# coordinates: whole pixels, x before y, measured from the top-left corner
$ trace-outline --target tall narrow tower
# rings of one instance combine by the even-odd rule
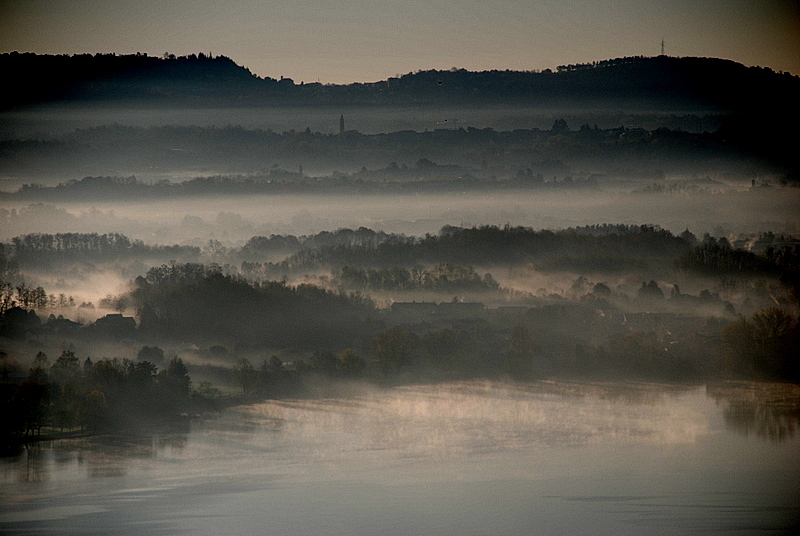
[[[340,116],[339,125],[339,129],[340,135],[344,133],[345,131],[345,126],[343,114],[341,115]]]
[[[661,44],[661,56],[664,56],[665,54],[665,42],[663,38],[662,37]]]

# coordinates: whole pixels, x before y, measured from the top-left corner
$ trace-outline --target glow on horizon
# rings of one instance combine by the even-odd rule
[[[717,57],[800,75],[800,7],[795,0],[679,0],[671,2],[648,0],[499,0],[493,3],[474,0],[406,0],[402,2],[355,0],[293,0],[164,1],[160,0],[78,0],[68,3],[57,0],[0,1],[0,52],[20,51],[47,54],[108,53],[128,54],[138,52],[159,56],[166,52],[181,55],[201,52],[227,56],[260,76],[293,78],[297,82],[349,83],[375,81],[417,70],[450,68],[536,70],[626,56],[657,56],[663,37],[668,55]]]

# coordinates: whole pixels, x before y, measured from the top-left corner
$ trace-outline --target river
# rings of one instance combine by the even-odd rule
[[[474,381],[384,388],[356,384],[335,398],[278,400],[237,407],[194,421],[187,433],[135,437],[105,436],[41,442],[0,461],[0,534],[384,535],[681,534],[792,534],[800,525],[800,442],[797,409],[761,402],[780,399],[781,388],[796,397],[796,387],[749,384],[714,386],[675,386],[637,383],[505,382]]]

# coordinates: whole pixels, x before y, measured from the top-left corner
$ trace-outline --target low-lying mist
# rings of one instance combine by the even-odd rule
[[[30,361],[38,348],[54,355],[71,348],[89,355],[136,359],[140,348],[156,344],[187,362],[199,378],[231,384],[228,368],[242,358],[264,366],[261,388],[269,392],[270,358],[296,366],[288,374],[343,374],[365,369],[372,379],[411,370],[409,378],[504,374],[523,378],[541,374],[622,371],[671,379],[707,377],[711,372],[757,370],[743,342],[759,331],[754,315],[771,308],[791,324],[797,313],[796,236],[800,235],[800,193],[783,156],[746,138],[727,138],[749,125],[718,116],[593,113],[579,110],[476,109],[342,109],[137,110],[57,107],[3,113],[0,227],[4,313],[18,306],[3,326],[15,354]],[[414,350],[395,363],[382,362],[374,341],[395,327]],[[779,359],[760,374],[794,378],[794,370]],[[727,336],[737,344],[720,344],[725,327],[734,323]],[[707,361],[708,341],[715,341],[713,364]]]
[[[487,192],[456,191],[438,194],[380,195],[336,195],[210,196],[141,202],[124,202],[14,203],[4,202],[0,208],[0,240],[8,240],[18,235],[39,232],[118,232],[150,244],[188,244],[203,246],[213,239],[228,245],[240,245],[253,236],[277,234],[309,235],[328,230],[365,227],[375,230],[419,236],[437,232],[442,226],[502,225],[506,224],[553,230],[599,223],[655,224],[676,234],[687,229],[699,236],[706,234],[731,237],[770,231],[791,234],[800,232],[800,189],[764,187],[749,189],[730,189],[714,193],[705,191],[679,193],[614,191],[596,189],[491,191]]]

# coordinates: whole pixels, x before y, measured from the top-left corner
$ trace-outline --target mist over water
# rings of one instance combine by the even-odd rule
[[[779,441],[741,431],[725,418],[728,401],[710,398],[703,387],[670,388],[648,384],[504,383],[479,381],[382,389],[354,384],[338,398],[275,400],[226,410],[217,417],[194,422],[190,433],[136,440],[76,439],[41,444],[3,463],[1,526],[24,535],[58,526],[60,533],[175,533],[212,534],[232,530],[239,534],[338,534],[342,533],[429,534],[548,534],[566,529],[573,534],[622,534],[667,534],[715,529],[757,534],[769,530],[785,531],[800,521],[800,509],[796,499],[800,442],[793,431]]]

